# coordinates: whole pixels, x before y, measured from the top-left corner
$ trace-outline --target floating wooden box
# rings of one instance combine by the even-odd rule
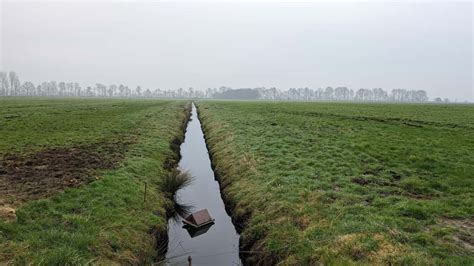
[[[214,219],[211,217],[207,209],[203,209],[203,210],[198,211],[191,214],[184,220],[183,221],[184,224],[194,228],[198,228],[214,223]]]

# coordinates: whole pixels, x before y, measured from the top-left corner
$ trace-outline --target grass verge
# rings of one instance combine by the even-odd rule
[[[157,249],[166,234],[167,218],[165,209],[173,204],[161,190],[162,177],[167,175],[179,159],[179,143],[184,136],[185,123],[189,113],[189,104],[185,102],[171,101],[72,100],[29,99],[2,99],[0,136],[5,137],[0,145],[0,155],[4,156],[13,154],[26,155],[53,148],[64,148],[98,141],[105,142],[123,137],[134,141],[123,150],[123,157],[118,164],[111,168],[94,170],[86,173],[97,177],[91,182],[76,188],[65,188],[46,198],[17,204],[16,209],[17,220],[12,222],[0,221],[0,262],[23,264],[59,265],[92,263],[99,264],[150,264],[159,256]],[[22,141],[15,142],[18,137]]]
[[[474,150],[473,106],[320,103],[285,103],[222,101],[203,101],[198,103],[199,112],[214,167],[220,181],[226,203],[238,225],[242,227],[240,248],[247,254],[246,263],[267,265],[278,264],[415,264],[419,265],[446,264],[470,264],[474,262],[472,233],[474,212],[473,154]]]

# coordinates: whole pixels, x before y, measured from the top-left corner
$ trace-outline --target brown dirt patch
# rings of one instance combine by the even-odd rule
[[[12,208],[7,206],[0,206],[0,220],[8,220],[6,221],[16,220],[16,213],[15,209]]]
[[[474,217],[460,220],[452,219],[441,219],[441,223],[449,227],[457,230],[457,232],[452,236],[452,240],[457,244],[463,247],[471,252],[474,252]]]
[[[97,170],[113,168],[123,157],[123,153],[129,143],[118,141],[116,142],[100,143],[83,146],[49,149],[32,154],[23,156],[17,155],[6,155],[0,159],[0,206],[9,203],[15,205],[27,201],[46,197],[56,192],[68,187],[77,187],[81,185],[92,181],[97,178],[93,175]]]

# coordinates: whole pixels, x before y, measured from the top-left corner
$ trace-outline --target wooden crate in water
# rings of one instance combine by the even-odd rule
[[[203,210],[198,211],[191,214],[184,220],[183,221],[184,224],[192,227],[197,228],[214,223],[214,220],[210,215],[207,209],[203,209]]]

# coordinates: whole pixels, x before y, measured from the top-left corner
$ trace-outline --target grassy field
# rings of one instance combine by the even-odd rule
[[[160,189],[162,177],[171,173],[178,158],[179,144],[183,137],[183,123],[187,116],[187,103],[178,101],[88,100],[0,98],[0,207],[7,206],[16,210],[16,220],[0,220],[0,263],[57,265],[95,263],[109,264],[113,262],[124,264],[150,263],[159,255],[156,249],[161,243],[156,238],[166,234],[166,210],[172,204]],[[148,188],[144,202],[145,183]]]
[[[370,104],[203,101],[197,103],[215,169],[220,179],[226,200],[237,222],[245,225],[241,237],[241,248],[249,254],[247,260],[250,264],[263,263],[306,264],[320,262],[326,264],[419,264],[426,265],[441,264],[472,265],[474,261],[474,106],[461,105]]]

